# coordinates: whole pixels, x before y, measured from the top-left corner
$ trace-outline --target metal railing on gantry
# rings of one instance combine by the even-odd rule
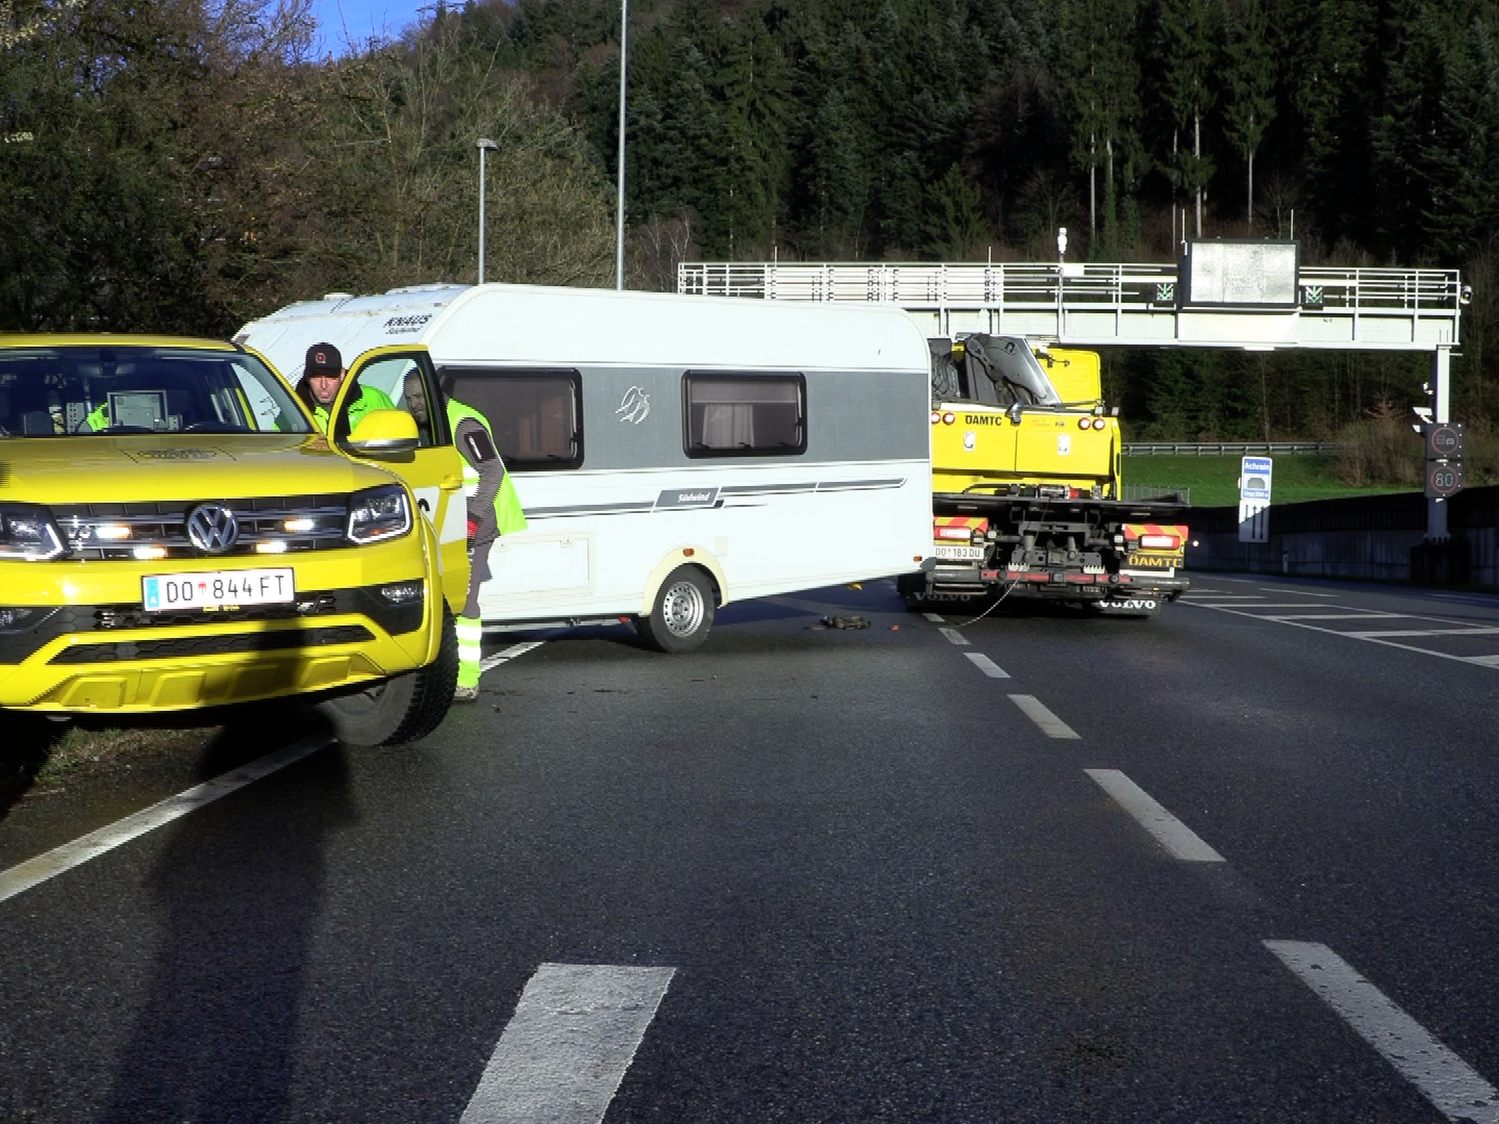
[[[1458,345],[1460,312],[1468,297],[1457,270],[1305,266],[1296,270],[1294,298],[1272,305],[1219,299],[1207,305],[1184,301],[1179,267],[1173,264],[1093,263],[886,263],[682,262],[678,268],[678,292],[803,301],[873,301],[897,304],[922,319],[933,335],[969,332],[1015,335],[1079,345],[1227,347],[1254,350],[1298,348],[1437,351]]]

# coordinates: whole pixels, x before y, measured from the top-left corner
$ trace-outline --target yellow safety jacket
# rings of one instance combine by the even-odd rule
[[[527,521],[509,471],[506,470],[496,497],[495,508],[498,529],[501,535],[526,530]],[[493,440],[492,428],[486,418],[477,410],[450,397],[446,401],[446,411],[451,431],[455,431],[459,422],[465,418],[471,418],[483,426]],[[477,493],[479,482],[479,472],[465,459],[463,463],[463,479],[465,495],[471,496]]]
[[[373,387],[360,385],[359,396],[349,406],[348,412],[349,426],[351,430],[366,413],[378,409],[393,409],[394,405],[390,398],[383,392]],[[320,430],[327,433],[330,419],[328,409],[320,403],[313,407],[314,418]]]

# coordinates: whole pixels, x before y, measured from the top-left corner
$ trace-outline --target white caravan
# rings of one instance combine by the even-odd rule
[[[371,296],[336,295],[291,305],[245,326],[236,337],[296,381],[309,345],[327,340],[340,348],[353,376],[402,404],[404,376],[414,368],[487,416],[530,523],[528,529],[495,541],[480,604],[485,625],[518,626],[633,618],[644,641],[666,651],[686,651],[703,643],[717,607],[728,602],[912,572],[922,567],[931,549],[929,346],[911,315],[893,306],[828,306],[624,291],[487,284],[416,286]],[[445,420],[436,417],[421,439],[432,447],[452,442]]]

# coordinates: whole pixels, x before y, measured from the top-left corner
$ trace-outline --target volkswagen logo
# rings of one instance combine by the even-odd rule
[[[205,553],[220,554],[228,550],[236,543],[239,533],[239,526],[235,516],[229,508],[216,504],[202,504],[190,510],[186,525],[187,536],[193,545]]]

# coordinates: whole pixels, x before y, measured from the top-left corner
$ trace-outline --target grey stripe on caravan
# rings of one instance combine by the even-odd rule
[[[904,478],[827,482],[809,482],[805,483],[726,486],[721,489],[722,494],[748,495],[767,494],[791,494],[811,491],[824,492],[851,490],[871,490],[897,488],[904,484]]]
[[[549,507],[526,507],[527,517],[562,516],[570,517],[592,514],[618,514],[650,512],[656,508],[654,501],[642,503],[635,502],[603,505],[580,505]]]
[[[726,495],[791,494],[816,491],[820,486],[815,482],[806,483],[726,486],[719,490]]]
[[[904,478],[876,479],[864,481],[841,481],[830,483],[819,483],[818,492],[825,492],[855,490],[875,490],[901,487],[905,483]]]
[[[800,485],[726,486],[721,489],[722,493],[740,496],[802,493],[815,491],[821,493],[857,490],[875,490],[901,487],[905,482],[903,478],[881,480],[832,482]],[[526,516],[535,518],[548,517],[561,518],[597,514],[601,515],[649,512],[675,509],[661,507],[654,501],[644,503],[632,502],[607,505],[584,505],[526,508]]]

